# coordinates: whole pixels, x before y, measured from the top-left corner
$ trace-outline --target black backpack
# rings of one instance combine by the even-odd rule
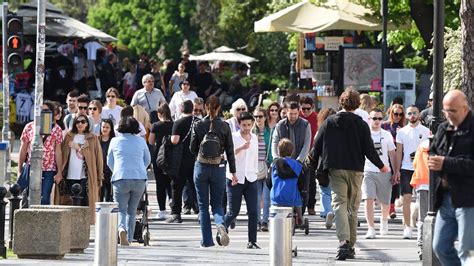
[[[197,158],[199,162],[207,164],[220,164],[222,159],[222,148],[221,141],[218,135],[213,128],[213,121],[211,118],[209,131],[205,134],[201,143],[200,144],[199,150]]]
[[[163,137],[162,143],[158,151],[156,162],[157,165],[165,174],[172,170],[172,162],[173,144],[171,141],[171,136],[169,135]]]

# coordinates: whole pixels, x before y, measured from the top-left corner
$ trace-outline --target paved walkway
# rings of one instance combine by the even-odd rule
[[[118,265],[125,265],[234,265],[269,265],[269,232],[258,232],[258,244],[263,248],[259,250],[247,250],[247,218],[245,214],[246,207],[243,206],[235,229],[230,231],[230,245],[225,247],[200,248],[200,230],[196,215],[183,215],[183,224],[166,224],[165,222],[152,220],[150,224],[151,236],[151,246],[144,247],[135,243],[129,247],[118,247]],[[356,245],[356,260],[335,261],[334,257],[336,253],[337,241],[335,229],[327,230],[324,225],[324,221],[318,216],[308,216],[310,221],[310,234],[305,236],[303,231],[297,230],[292,243],[298,247],[298,256],[292,260],[294,265],[417,265],[421,265],[417,255],[416,239],[402,240],[402,227],[400,218],[389,221],[390,232],[388,236],[371,240],[363,239],[367,226],[363,221],[359,230],[359,240]],[[91,244],[84,254],[67,254],[63,260],[35,260],[10,258],[6,260],[0,260],[0,264],[13,265],[93,265],[94,255],[94,228],[91,228]],[[148,186],[151,213],[150,217],[155,217],[157,206],[154,179]],[[359,212],[359,217],[363,217],[363,204]],[[377,217],[379,212],[375,212]]]

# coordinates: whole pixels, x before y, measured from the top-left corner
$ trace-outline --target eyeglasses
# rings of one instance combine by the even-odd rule
[[[311,110],[311,107],[302,107],[301,109],[304,111],[308,111]]]
[[[202,113],[203,109],[194,109],[193,112],[196,113]]]
[[[81,110],[86,110],[89,108],[86,106],[78,106],[78,109]]]
[[[107,98],[116,98],[116,96],[114,95],[107,95]]]
[[[154,83],[154,80],[148,80],[146,81],[144,82],[146,83]]]
[[[236,108],[236,111],[246,111],[246,108]]]
[[[254,118],[259,119],[263,118],[265,116],[261,115],[254,115]]]
[[[400,117],[404,115],[404,113],[393,113],[394,116],[396,116]]]
[[[384,119],[381,117],[371,117],[372,120],[377,121],[377,120],[381,121]]]
[[[271,109],[268,111],[273,112],[278,112],[278,109]]]
[[[97,110],[97,107],[90,107],[87,109],[95,111]]]
[[[413,115],[414,116],[418,114],[417,112],[408,112],[407,114],[408,116],[412,116]]]
[[[87,124],[87,121],[85,120],[78,120],[74,123],[76,124],[80,124],[79,123],[83,124]]]

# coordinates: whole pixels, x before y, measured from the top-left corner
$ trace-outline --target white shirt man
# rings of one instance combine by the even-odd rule
[[[403,239],[408,239],[412,237],[411,221],[410,214],[410,207],[413,187],[409,184],[414,171],[413,165],[413,161],[415,153],[419,144],[429,138],[430,130],[422,125],[419,120],[419,109],[415,106],[408,107],[406,112],[409,124],[398,131],[396,138],[397,155],[396,162],[396,167],[394,170],[397,176],[397,179],[400,183],[401,194],[403,197],[403,212],[405,227],[403,234]]]
[[[364,168],[364,177],[362,185],[362,199],[366,200],[365,208],[366,218],[368,225],[368,230],[365,236],[367,239],[375,238],[376,232],[374,228],[374,199],[377,199],[381,204],[382,211],[380,225],[380,235],[386,235],[388,232],[388,218],[393,178],[390,172],[382,173],[379,168],[374,165],[371,161],[366,158]],[[395,146],[391,133],[385,130],[381,129],[381,125],[383,118],[383,114],[381,110],[375,110],[370,112],[369,120],[369,124],[371,132],[371,136],[376,150],[384,165],[390,165],[389,160],[394,162],[396,157]]]

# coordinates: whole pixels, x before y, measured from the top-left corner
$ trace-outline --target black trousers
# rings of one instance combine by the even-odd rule
[[[156,183],[156,187],[157,199],[160,211],[162,211],[166,210],[166,199],[167,195],[171,197],[171,182],[170,177],[164,174],[160,168],[159,169],[154,161],[153,163],[153,167]]]
[[[307,205],[308,209],[314,209],[316,204],[316,195],[317,191],[316,180],[315,171],[309,171],[309,169],[308,168],[309,182],[308,199],[308,203]]]
[[[171,177],[172,199],[172,204],[170,205],[171,209],[171,214],[181,214],[182,208],[182,201],[183,189],[187,182],[192,183],[192,193],[196,194],[193,177],[194,167],[194,160],[184,160],[181,164],[181,169],[178,177]]]

